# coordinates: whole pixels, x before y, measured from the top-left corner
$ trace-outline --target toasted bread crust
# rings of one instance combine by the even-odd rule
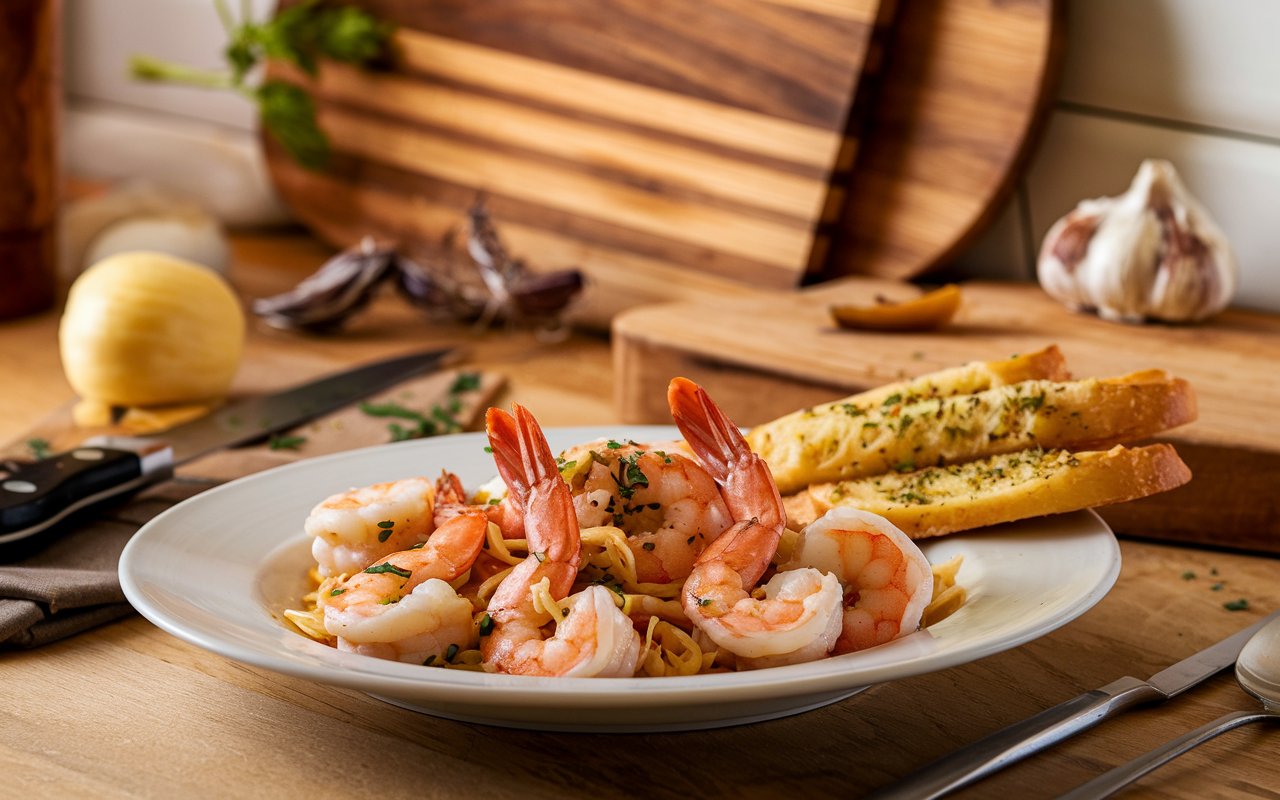
[[[1116,378],[1069,381],[1031,380],[968,394],[924,398],[893,393],[878,406],[836,405],[812,409],[753,430],[749,441],[770,465],[780,490],[787,495],[809,484],[911,470],[920,466],[952,464],[1028,448],[1094,449],[1143,438],[1196,419],[1196,402],[1189,384],[1155,369]]]
[[[1159,444],[1136,448],[1115,447],[1107,451],[1076,452],[1056,451],[1027,451],[996,456],[952,467],[936,467],[905,474],[882,475],[850,481],[814,485],[806,491],[784,498],[791,527],[801,527],[834,505],[849,505],[884,516],[913,538],[918,539],[1033,517],[1134,500],[1180,486],[1191,479],[1191,473],[1170,444]]]

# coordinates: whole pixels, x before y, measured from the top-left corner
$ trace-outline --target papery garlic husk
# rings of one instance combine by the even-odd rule
[[[1047,293],[1072,308],[1094,310],[1105,319],[1138,323],[1146,319],[1180,322],[1200,321],[1226,308],[1235,291],[1237,267],[1234,255],[1222,231],[1184,186],[1171,163],[1163,160],[1144,160],[1128,191],[1119,197],[1085,200],[1051,227],[1043,242],[1038,261],[1039,282]]]

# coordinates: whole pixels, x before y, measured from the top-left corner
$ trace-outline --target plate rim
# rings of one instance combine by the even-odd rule
[[[271,672],[372,693],[421,696],[425,690],[466,693],[454,700],[491,705],[504,700],[561,709],[598,707],[605,698],[618,708],[697,699],[697,703],[733,702],[758,698],[761,691],[786,687],[786,692],[769,692],[769,697],[846,690],[951,668],[1026,644],[1070,623],[1097,604],[1113,587],[1121,569],[1120,547],[1108,525],[1091,509],[1058,516],[1088,519],[1089,535],[1106,539],[1107,563],[1095,584],[1069,602],[1060,614],[971,647],[892,661],[853,671],[869,679],[850,682],[841,661],[858,655],[838,656],[791,666],[703,675],[656,678],[579,678],[518,676],[456,670],[433,670],[425,677],[423,667],[341,652],[282,628],[305,644],[328,652],[327,664],[291,659],[287,650],[269,651],[187,627],[150,602],[136,566],[151,541],[170,521],[252,483],[319,468],[331,462],[356,461],[399,448],[428,450],[482,440],[484,433],[461,433],[427,439],[376,445],[303,459],[228,481],[178,503],[142,526],[126,545],[120,559],[119,578],[126,598],[143,617],[171,635],[210,652]],[[607,436],[669,438],[676,428],[662,425],[547,427],[549,438],[583,437],[580,442]],[[906,651],[912,640],[930,636],[925,630],[884,645]],[[264,556],[297,541],[295,535],[273,539]],[[974,538],[985,534],[976,530],[959,535]]]

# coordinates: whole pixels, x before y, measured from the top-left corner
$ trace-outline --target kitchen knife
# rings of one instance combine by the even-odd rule
[[[901,781],[869,795],[868,800],[906,799],[921,800],[939,797],[966,786],[1034,753],[1047,748],[1135,705],[1167,700],[1234,664],[1245,642],[1261,627],[1280,613],[1276,611],[1256,623],[1152,676],[1148,681],[1126,676],[994,733],[930,764]]]
[[[44,533],[73,512],[171,477],[176,466],[213,451],[251,442],[334,410],[414,376],[440,368],[452,360],[456,350],[445,348],[396,357],[360,366],[273,394],[249,398],[227,405],[206,416],[153,437],[102,436],[87,440],[79,447],[21,467],[0,479],[0,546]]]

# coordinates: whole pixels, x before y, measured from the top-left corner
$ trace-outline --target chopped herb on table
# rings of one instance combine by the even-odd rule
[[[307,437],[298,435],[272,435],[268,441],[268,447],[272,450],[287,450],[296,451],[307,441]]]
[[[406,425],[399,422],[390,422],[387,427],[393,442],[423,438],[462,431],[464,427],[455,416],[464,409],[459,395],[477,389],[480,384],[480,373],[460,373],[449,388],[449,395],[443,404],[435,404],[425,413],[392,401],[380,403],[363,402],[358,406],[362,412],[370,416],[406,421],[413,424]],[[492,449],[486,445],[485,452],[492,453]]]
[[[1196,578],[1196,572],[1188,570],[1181,573],[1181,578],[1184,580],[1192,580]]]
[[[1224,608],[1230,611],[1238,611],[1247,610],[1249,607],[1249,603],[1247,599],[1241,598],[1236,600],[1223,603]]]

